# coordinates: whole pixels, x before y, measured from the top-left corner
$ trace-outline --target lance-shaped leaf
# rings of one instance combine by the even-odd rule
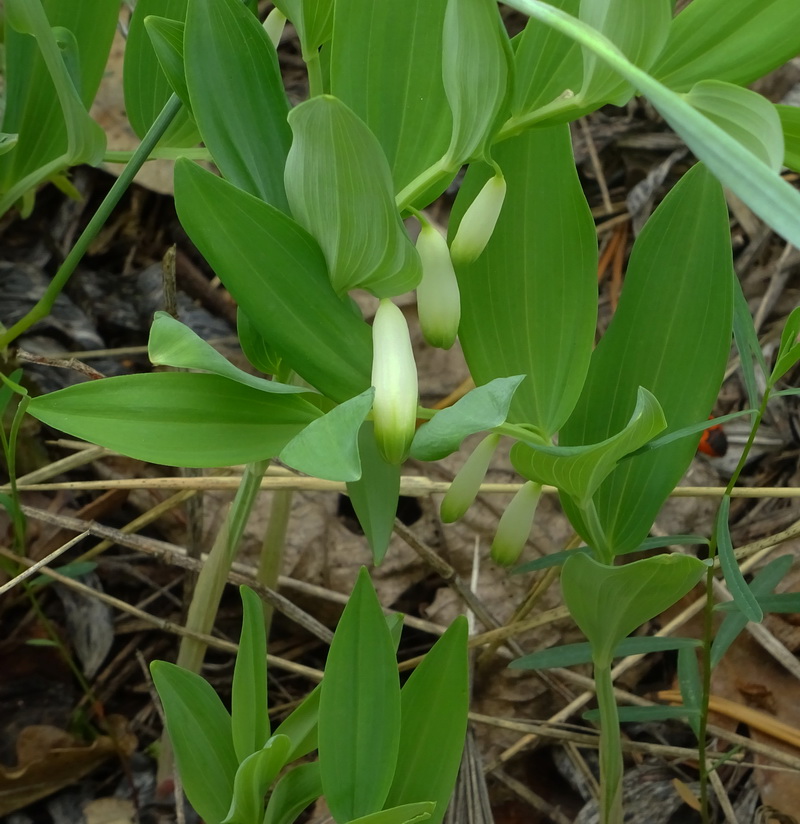
[[[758,93],[732,84],[714,80],[697,82],[686,96],[687,101],[723,129],[774,171],[779,172],[784,162],[784,147],[783,132],[779,118],[774,106]]]
[[[203,139],[223,175],[235,185],[284,211],[288,209],[283,180],[283,169],[292,136],[286,121],[289,106],[282,82],[275,49],[257,18],[238,0],[189,0],[184,41],[186,77],[193,113]]]
[[[337,297],[329,283],[324,258],[316,242],[296,223],[274,208],[186,160],[176,163],[175,178],[176,206],[180,220],[190,237],[261,334],[300,376],[334,400],[343,401],[369,387],[372,356],[370,327],[355,315],[350,307]]]
[[[662,555],[620,566],[611,566],[600,563],[583,554],[573,555],[565,564],[560,578],[564,600],[573,618],[591,644],[595,665],[599,667],[610,666],[616,646],[638,627],[657,616],[689,592],[700,580],[707,570],[706,564],[695,558],[678,554]]]
[[[639,386],[634,411],[624,428],[606,440],[594,444],[581,446],[549,446],[530,443],[518,443],[512,448],[511,459],[518,472],[531,480],[556,486],[565,494],[573,498],[581,506],[586,505],[603,481],[613,472],[621,458],[639,448],[666,428],[667,423],[657,398],[646,389]]]
[[[320,46],[330,40],[332,32],[334,0],[277,0],[276,6],[294,25],[300,40],[303,59],[307,62],[312,59]]]
[[[142,138],[152,125],[174,91],[186,105],[188,99],[183,64],[183,36],[188,0],[144,0],[136,3],[129,25],[124,54],[123,83],[126,116],[137,135]],[[159,143],[165,146],[189,146],[200,142],[199,132],[187,108],[178,113]],[[165,66],[171,67],[169,77],[165,71]]]
[[[437,412],[435,416],[417,430],[411,449],[412,456],[419,460],[429,461],[440,460],[458,449],[464,438],[471,434],[493,428],[505,422],[513,395],[525,377],[519,375],[506,378],[499,378],[472,390],[450,407]]]
[[[293,215],[317,240],[325,255],[334,289],[341,295],[356,287],[370,289],[377,297],[390,297],[414,288],[421,278],[421,263],[395,205],[391,173],[378,141],[361,120],[342,102],[332,96],[318,96],[292,110],[289,119],[294,138],[286,165],[286,189]]]
[[[445,158],[445,166],[456,168],[473,157],[483,158],[510,91],[513,60],[511,46],[496,4],[493,0],[448,0],[444,21],[442,53],[442,67],[444,88],[453,118],[453,130]]]
[[[733,275],[727,209],[721,187],[700,164],[687,173],[654,213],[634,245],[618,309],[594,353],[584,390],[573,415],[559,433],[559,446],[589,445],[605,440],[622,428],[641,385],[658,398],[671,432],[707,419],[718,394],[731,344]],[[597,491],[594,497],[599,520],[614,553],[619,554],[642,543],[660,508],[692,459],[699,439],[697,434],[625,460]],[[588,542],[588,533],[573,503],[563,498],[571,520]]]
[[[718,545],[720,566],[723,572],[725,581],[738,608],[749,621],[760,622],[763,618],[763,612],[754,593],[745,581],[734,552],[728,522],[730,507],[730,496],[725,496],[720,503],[715,526]]]
[[[794,171],[800,171],[800,107],[796,106],[778,105],[776,109],[780,118],[784,139],[785,151],[783,164]]]
[[[492,153],[506,174],[507,190],[504,206],[486,250],[474,263],[456,267],[462,298],[462,318],[459,335],[470,370],[477,384],[485,384],[495,378],[521,374],[528,375],[513,397],[509,420],[535,425],[547,437],[557,431],[572,411],[583,386],[593,344],[597,309],[597,246],[593,221],[574,166],[567,125],[533,130],[497,145]],[[487,166],[471,165],[456,200],[450,224],[451,237],[465,210],[492,172]]]
[[[563,96],[575,95],[580,89],[583,77],[583,58],[580,46],[568,37],[535,19],[530,19],[526,25],[515,51],[514,60],[514,84],[511,102],[511,116],[519,116],[536,110]],[[579,13],[581,0],[557,0],[551,4],[576,17]]]
[[[400,738],[400,718],[401,706],[399,677],[392,638],[366,569],[362,568],[355,586],[337,627],[329,652],[322,684],[319,712],[319,759],[322,784],[328,806],[336,821],[345,822],[377,812],[383,808],[394,776]]]
[[[294,761],[311,752],[317,748],[317,732],[318,712],[321,686],[319,683],[283,721],[275,731],[275,735],[285,735],[291,740],[291,748],[287,757],[288,762]]]
[[[645,3],[632,3],[627,0],[582,0],[580,7],[580,19],[597,31],[607,36],[633,64],[645,70],[649,68],[661,52],[668,37],[672,15],[672,0],[649,0]],[[634,88],[621,78],[618,73],[589,50],[583,50],[583,81],[579,96],[585,104],[595,104],[607,101],[621,105],[633,95]]]
[[[388,549],[397,512],[400,488],[400,465],[387,463],[379,451],[372,422],[366,421],[359,432],[359,448],[362,472],[360,479],[347,484],[347,491],[356,514],[372,551],[375,564],[381,563]]]
[[[161,69],[167,80],[170,88],[179,97],[186,108],[187,113],[191,110],[188,88],[186,82],[184,63],[184,43],[185,23],[181,20],[173,20],[163,17],[150,15],[145,18],[145,27]],[[165,137],[161,142],[167,142]]]
[[[276,375],[281,371],[281,356],[264,338],[240,306],[237,310],[237,332],[241,348],[243,353],[252,366],[265,374]]]
[[[800,6],[793,0],[693,0],[674,20],[662,56],[652,70],[653,75],[675,91],[686,91],[697,81],[712,78],[746,86],[794,57],[800,50]]]
[[[386,803],[387,807],[412,803],[412,800],[429,799],[437,803],[430,820],[435,824],[441,824],[455,783],[464,747],[469,704],[468,631],[466,618],[459,616],[428,653],[403,687],[401,693],[401,707],[402,725],[396,773]]]
[[[417,824],[428,820],[434,811],[436,805],[432,802],[416,802],[396,807],[388,808],[353,820],[347,824]]]
[[[307,426],[281,451],[280,456],[282,461],[297,470],[312,476],[329,480],[349,482],[356,481],[361,477],[361,464],[358,443],[359,430],[372,406],[375,390],[371,388],[363,393],[339,405]]]
[[[383,149],[391,169],[396,191],[400,191],[424,170],[443,157],[450,140],[452,125],[442,82],[442,32],[446,0],[407,0],[401,3],[383,3],[376,14],[374,0],[337,0],[330,55],[331,91],[354,111],[375,135]],[[422,202],[415,200],[414,205],[422,208],[442,191],[453,176],[444,175],[437,192]]]
[[[231,720],[220,699],[209,683],[196,674],[163,661],[154,661],[150,667],[154,682],[164,709],[166,724],[174,750],[184,790],[192,806],[204,820],[221,822],[227,813],[232,798],[237,762],[231,735]]]
[[[237,759],[240,764],[249,756],[263,748],[269,738],[270,728],[267,710],[267,690],[266,643],[263,607],[259,596],[245,585],[239,590],[242,603],[242,626],[234,670],[231,704],[232,737]]]
[[[151,328],[148,344],[148,356],[153,364],[180,368],[202,370],[237,382],[261,391],[282,394],[295,394],[308,393],[308,388],[290,385],[253,376],[236,367],[215,349],[189,328],[165,312],[157,312]]]
[[[138,459],[171,466],[206,467],[236,465],[275,457],[303,427],[319,416],[319,410],[298,395],[265,393],[212,374],[178,373],[157,373],[116,377],[76,385],[31,400],[28,410],[36,419],[65,432]]]

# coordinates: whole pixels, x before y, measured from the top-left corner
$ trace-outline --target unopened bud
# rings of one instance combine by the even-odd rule
[[[416,247],[422,262],[422,279],[417,288],[417,301],[420,324],[424,337],[430,345],[444,349],[451,348],[457,336],[461,313],[459,288],[446,240],[435,227],[427,223],[422,225]]]
[[[475,261],[484,250],[492,235],[501,211],[506,191],[506,183],[504,177],[499,173],[488,180],[464,214],[450,248],[452,261],[457,264],[466,264]]]
[[[375,389],[373,408],[374,431],[378,446],[385,460],[392,464],[400,464],[407,456],[415,431],[418,400],[418,386],[416,366],[410,340],[409,330],[403,312],[389,299],[382,299],[373,321],[373,356],[372,383]]]
[[[492,557],[496,563],[507,566],[517,561],[529,536],[543,485],[528,480],[518,491],[501,517],[491,550]]]
[[[500,439],[500,434],[490,434],[477,446],[456,475],[441,503],[440,514],[442,521],[446,523],[452,523],[463,516],[476,498]]]

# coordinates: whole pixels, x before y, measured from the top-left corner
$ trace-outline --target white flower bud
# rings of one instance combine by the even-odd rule
[[[500,434],[490,434],[478,445],[458,472],[442,501],[440,509],[440,516],[443,522],[452,523],[464,515],[475,499],[488,469],[489,464],[500,440]]]
[[[506,193],[506,183],[504,177],[499,173],[488,180],[464,214],[450,248],[451,258],[455,264],[466,264],[475,261],[484,250],[490,239],[500,214]]]
[[[444,349],[451,348],[457,336],[461,310],[458,284],[446,240],[434,226],[424,223],[421,228],[416,247],[422,262],[422,279],[417,288],[417,301],[420,324],[424,337],[430,345]]]
[[[373,356],[372,383],[375,389],[373,408],[374,431],[379,449],[387,462],[399,465],[407,456],[415,432],[418,401],[418,386],[416,366],[410,340],[409,330],[403,312],[389,299],[382,299],[373,321]]]
[[[518,491],[501,517],[491,550],[492,557],[498,564],[509,565],[517,561],[528,539],[532,526],[534,517],[542,489],[542,485],[528,480]]]

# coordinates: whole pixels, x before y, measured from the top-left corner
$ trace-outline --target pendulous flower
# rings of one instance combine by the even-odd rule
[[[463,215],[450,248],[451,260],[458,265],[470,263],[476,260],[484,250],[492,235],[502,208],[506,191],[506,183],[502,174],[498,172],[488,180]]]
[[[532,526],[536,510],[542,490],[542,485],[528,480],[518,491],[501,517],[491,550],[492,557],[497,564],[509,565],[517,561],[528,539]]]
[[[440,514],[442,521],[446,523],[452,523],[464,515],[475,499],[488,469],[489,464],[500,440],[500,434],[491,434],[483,439],[468,458],[456,475],[441,503]]]
[[[417,301],[420,324],[424,337],[430,345],[444,349],[450,349],[455,341],[458,331],[461,310],[459,288],[446,240],[435,227],[428,223],[423,222],[417,242],[416,248],[422,262],[422,279],[417,288]]]
[[[374,430],[378,446],[385,460],[392,464],[401,464],[407,456],[415,431],[418,400],[418,386],[416,366],[410,340],[409,330],[403,313],[389,298],[381,300],[372,326],[373,346],[372,384],[375,389],[373,408]]]

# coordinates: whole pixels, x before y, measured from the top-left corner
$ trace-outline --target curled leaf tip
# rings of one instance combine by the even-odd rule
[[[475,499],[488,469],[489,464],[500,440],[500,434],[490,434],[481,441],[458,472],[442,501],[439,515],[444,523],[451,523],[461,518],[469,508]]]
[[[450,248],[451,260],[456,264],[467,264],[476,260],[484,250],[490,239],[494,230],[502,208],[506,192],[506,182],[502,174],[498,173],[488,180],[464,214]]]
[[[492,557],[495,562],[502,565],[510,565],[517,561],[528,539],[543,485],[528,480],[518,491],[501,517],[491,550]]]
[[[416,366],[410,340],[409,330],[403,312],[389,299],[382,299],[373,321],[373,355],[372,384],[375,389],[373,408],[374,431],[378,446],[385,460],[392,464],[401,464],[407,457],[415,432],[418,397],[418,386]]]
[[[417,288],[417,301],[420,324],[424,337],[430,345],[444,349],[451,348],[457,337],[461,311],[459,288],[446,240],[433,225],[425,223],[422,227],[417,241],[416,248],[422,262],[422,279]]]

